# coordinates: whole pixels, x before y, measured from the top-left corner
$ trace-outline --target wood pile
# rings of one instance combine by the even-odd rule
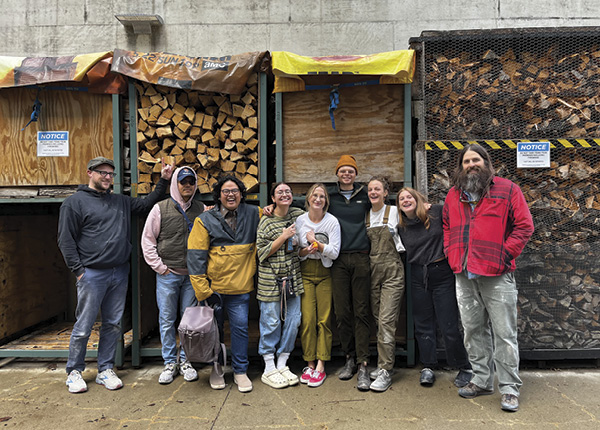
[[[577,52],[562,53],[557,44],[538,49],[534,53],[533,43],[530,51],[516,51],[511,48],[506,49],[507,44],[497,41],[498,47],[494,50],[489,49],[478,53],[445,50],[443,54],[431,54],[426,58],[424,82],[426,138],[434,140],[512,138],[575,138],[600,136],[600,98],[597,89],[600,84],[600,47],[590,44]]]
[[[522,254],[517,260],[516,278],[519,289],[519,340],[521,349],[585,349],[600,348],[600,225],[600,148],[557,148],[552,150],[551,169],[516,169],[516,156],[513,150],[489,150],[499,175],[512,180],[520,186],[528,203],[534,220],[535,232]],[[429,197],[431,202],[442,203],[450,185],[449,175],[455,164],[456,151],[427,151],[429,175]]]
[[[139,150],[138,165],[138,193],[142,194],[149,193],[160,179],[161,161],[178,166],[190,166],[198,173],[198,188],[200,193],[212,192],[213,185],[222,174],[231,174],[243,181],[249,192],[258,186],[258,160],[259,156],[258,123],[258,93],[257,74],[252,74],[248,81],[244,93],[237,95],[232,95],[183,90],[141,82],[135,84],[138,94],[138,110],[137,141]]]

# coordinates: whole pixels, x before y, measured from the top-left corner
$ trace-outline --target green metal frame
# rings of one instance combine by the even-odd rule
[[[132,318],[133,328],[132,357],[132,366],[140,367],[142,357],[162,357],[161,349],[156,347],[143,347],[141,336],[140,282],[138,261],[139,252],[137,232],[139,227],[139,219],[135,216],[132,220],[132,240],[133,246],[131,263],[132,283]],[[259,73],[259,96],[258,100],[259,120],[259,193],[248,194],[247,201],[258,201],[261,207],[268,204],[268,177],[267,173],[268,167],[268,159],[267,155],[268,147],[267,141],[268,129],[267,106],[268,108],[267,77],[266,73]],[[132,196],[137,195],[137,188],[133,178],[138,178],[137,163],[133,162],[137,153],[137,96],[134,85],[130,81],[129,88],[130,134],[131,173],[132,183]],[[201,199],[212,199],[212,195],[208,194],[200,196]]]
[[[404,186],[412,186],[412,121],[411,98],[411,84],[404,84],[404,91]],[[398,348],[396,353],[402,356],[406,356],[407,366],[415,366],[415,344],[412,305],[412,297],[410,281],[410,268],[406,267],[406,307],[407,311],[406,320],[407,327],[406,336],[406,349]],[[276,143],[275,147],[276,163],[276,182],[283,181],[283,118],[282,93],[275,93],[275,127]]]
[[[115,162],[115,170],[116,174],[113,189],[115,193],[122,193],[123,178],[121,164],[122,143],[121,138],[120,103],[120,95],[112,95],[113,131],[113,158]],[[23,358],[61,358],[68,357],[69,349],[37,349],[33,350],[13,349],[5,348],[7,349],[0,349],[0,358],[12,357]],[[7,203],[23,203],[36,205],[42,203],[62,203],[65,198],[34,198],[22,199],[0,199],[0,205]],[[115,361],[116,366],[121,367],[124,362],[124,347],[123,330],[117,346]],[[97,349],[88,349],[86,353],[86,358],[97,358]],[[2,212],[5,213],[3,208]]]

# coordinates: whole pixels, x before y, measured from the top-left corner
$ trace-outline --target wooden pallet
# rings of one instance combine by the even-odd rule
[[[55,323],[17,339],[4,345],[0,346],[0,350],[68,350],[69,346],[69,342],[73,326],[73,322],[62,322]],[[97,349],[101,322],[96,322],[93,327],[92,332],[87,345],[87,350]],[[130,346],[134,337],[131,330],[124,334],[125,347]]]

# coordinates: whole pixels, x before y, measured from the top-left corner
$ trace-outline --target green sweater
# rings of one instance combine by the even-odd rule
[[[341,248],[340,252],[359,252],[364,251],[368,252],[370,248],[370,243],[366,231],[365,221],[366,213],[370,210],[371,206],[367,193],[366,186],[355,183],[353,192],[349,201],[340,193],[339,184],[328,188],[328,192],[330,196],[330,205],[328,211],[338,219],[341,229]]]
[[[283,217],[271,216],[270,217],[264,216],[260,220],[257,233],[257,254],[259,262],[258,271],[257,300],[261,301],[270,302],[279,301],[280,297],[276,282],[277,277],[293,276],[294,290],[297,294],[303,294],[304,290],[303,285],[298,254],[298,247],[294,246],[293,252],[285,252],[286,244],[282,245],[274,254],[267,258],[273,242],[281,235],[283,229],[295,222],[298,216],[305,212],[300,209],[291,207],[287,215]]]

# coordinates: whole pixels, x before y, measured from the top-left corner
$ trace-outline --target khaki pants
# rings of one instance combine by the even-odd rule
[[[401,260],[375,263],[371,259],[371,306],[377,329],[378,368],[384,369],[388,371],[392,370],[395,362],[395,353],[396,341],[395,337],[397,320],[405,285],[404,280],[404,268]]]
[[[308,259],[301,262],[301,267],[304,290],[301,301],[302,318],[300,331],[303,351],[303,360],[308,361],[318,360],[327,361],[331,359],[332,334],[331,327],[332,287],[330,269],[323,266],[320,260]]]

